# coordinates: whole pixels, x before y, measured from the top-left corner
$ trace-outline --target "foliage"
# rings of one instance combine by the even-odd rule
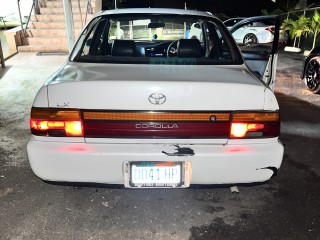
[[[311,18],[303,15],[298,18],[297,20],[287,19],[283,21],[282,26],[283,30],[288,31],[291,38],[295,40],[293,46],[295,47],[296,43],[296,39],[308,34],[311,33],[313,34],[313,40],[312,49],[314,49],[318,35],[320,34],[320,13],[316,10],[315,10],[313,15]]]
[[[297,21],[296,19],[297,25],[296,36],[299,38],[304,35],[306,36],[309,32],[310,31],[309,28],[310,19],[307,17],[303,15],[301,15],[298,19]]]
[[[312,49],[314,49],[316,42],[316,40],[320,32],[320,13],[316,10],[315,9],[313,17],[310,19],[309,24],[309,32],[313,33],[313,42]]]
[[[309,24],[310,26],[310,18],[307,17],[303,15],[302,15],[296,20],[288,19],[284,20],[283,24],[282,25],[283,30],[288,31],[291,38],[294,39],[293,47],[295,47],[297,38],[299,38],[299,40],[302,36],[306,36],[310,31]]]
[[[288,31],[289,35],[291,39],[294,39],[293,47],[295,47],[296,43],[297,33],[298,28],[297,19],[296,21],[291,19],[287,19],[285,20],[284,20],[282,24],[282,28],[284,31]]]

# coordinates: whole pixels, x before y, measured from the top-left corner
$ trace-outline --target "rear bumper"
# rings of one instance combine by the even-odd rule
[[[192,171],[191,184],[220,184],[249,183],[264,182],[270,179],[280,167],[283,156],[283,145],[276,139],[269,143],[224,145],[204,144],[189,145],[191,144],[178,145],[182,148],[186,149],[185,154],[171,155],[176,152],[177,146],[170,144],[121,144],[77,143],[47,142],[37,141],[32,137],[28,144],[28,155],[30,164],[33,171],[39,178],[49,181],[66,182],[78,182],[112,184],[124,184],[123,163],[129,161],[186,161],[191,163],[192,167]]]

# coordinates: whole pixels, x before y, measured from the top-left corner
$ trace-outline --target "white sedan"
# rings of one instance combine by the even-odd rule
[[[260,44],[267,43],[271,43],[273,40],[274,36],[275,26],[267,22],[259,21],[261,22],[258,21],[254,22],[250,22],[232,33],[232,34],[235,39],[237,43],[242,43],[240,44],[248,45],[260,43]],[[233,18],[225,21],[224,24],[228,27],[226,28],[231,29],[234,25],[243,20],[245,20],[245,18]]]
[[[127,9],[106,11],[99,14],[85,27],[66,63],[44,83],[35,98],[31,111],[30,126],[32,135],[27,147],[29,160],[33,172],[40,178],[47,181],[117,184],[130,188],[188,187],[192,184],[239,184],[265,182],[278,173],[283,157],[283,147],[278,138],[280,133],[280,115],[279,108],[273,89],[276,65],[276,54],[273,43],[268,54],[260,51],[240,52],[229,31],[219,19],[205,12],[187,10],[146,8],[148,9]],[[197,36],[189,39],[186,33],[196,24],[202,32]]]

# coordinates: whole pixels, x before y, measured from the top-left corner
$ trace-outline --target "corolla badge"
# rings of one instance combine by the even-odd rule
[[[164,103],[165,103],[166,99],[166,96],[164,94],[158,93],[154,93],[150,95],[148,99],[149,99],[149,102],[155,105],[160,105]]]

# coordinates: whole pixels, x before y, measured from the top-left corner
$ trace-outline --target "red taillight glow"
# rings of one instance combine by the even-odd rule
[[[75,137],[79,137],[83,136],[83,126],[81,121],[54,121],[38,120],[30,119],[30,123],[31,131],[34,135],[49,136],[54,136],[58,134],[60,136]]]
[[[32,109],[31,114],[30,123],[30,127],[32,134],[40,136],[68,137],[80,137],[84,136],[83,130],[83,126],[79,111],[71,110],[70,111],[66,110],[39,109]]]
[[[247,127],[248,131],[255,131],[262,130],[264,128],[264,124],[247,124]]]
[[[246,136],[248,132],[255,132],[263,129],[264,128],[264,124],[254,124],[236,123],[232,123],[231,128],[231,132],[230,136],[233,138],[242,138]]]
[[[66,135],[69,136],[83,136],[83,129],[82,122],[80,121],[73,121],[71,122],[65,122],[65,127]]]
[[[231,127],[231,133],[230,135],[231,137],[240,138],[245,136],[247,132],[247,124],[235,123],[233,123]]]
[[[269,32],[274,33],[275,29],[274,27],[269,27],[264,29],[267,31],[271,31]]]
[[[252,138],[271,137],[275,137],[279,136],[280,132],[280,121],[279,112],[264,112],[250,113],[243,112],[239,113],[234,113],[232,119],[230,131],[230,138]]]

